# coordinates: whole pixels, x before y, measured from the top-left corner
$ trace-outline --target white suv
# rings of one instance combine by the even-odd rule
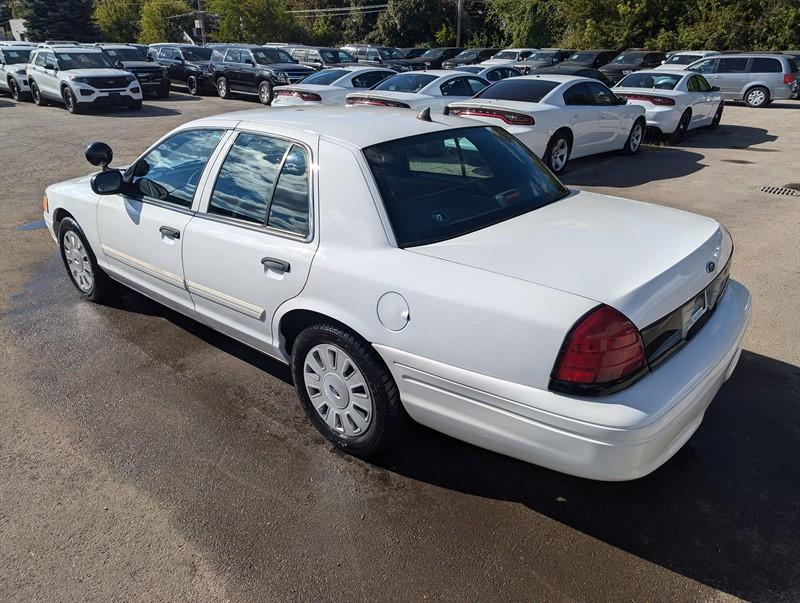
[[[18,100],[29,97],[29,88],[26,73],[26,68],[35,45],[22,42],[0,42],[0,90],[11,94],[14,99]]]
[[[133,110],[142,109],[142,93],[140,85],[135,76],[127,71],[114,68],[112,62],[100,48],[82,46],[75,44],[58,45],[42,45],[33,52],[27,68],[27,72],[31,94],[35,103],[40,106],[52,101],[64,103],[71,113],[81,113],[89,106],[112,105],[123,105]]]

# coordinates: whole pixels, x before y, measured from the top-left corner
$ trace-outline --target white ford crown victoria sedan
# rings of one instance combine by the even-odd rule
[[[246,111],[190,122],[167,134],[124,171],[110,169],[111,148],[99,142],[88,147],[87,157],[101,172],[48,187],[44,215],[70,278],[82,297],[96,302],[115,294],[115,280],[290,365],[300,399],[310,420],[328,440],[358,456],[377,453],[401,433],[406,417],[482,447],[574,475],[603,480],[628,480],[647,474],[669,459],[697,429],[710,402],[736,366],[750,311],[750,293],[729,277],[733,245],[728,231],[714,220],[669,208],[566,189],[522,143],[502,129],[452,117],[430,118],[429,113],[361,107]]]

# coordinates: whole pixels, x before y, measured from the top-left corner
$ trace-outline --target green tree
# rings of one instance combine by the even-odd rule
[[[217,30],[214,34],[214,38],[221,41],[230,41],[262,44],[271,41],[281,41],[291,31],[291,21],[286,12],[285,3],[281,0],[208,0],[206,4],[207,10],[218,15],[219,21]]]
[[[145,44],[161,42],[177,42],[182,40],[184,31],[183,26],[189,24],[192,18],[191,16],[181,19],[175,16],[191,13],[192,7],[184,0],[145,0],[141,11],[139,41]]]
[[[486,24],[486,29],[490,31],[487,43],[501,46],[532,47],[536,48],[550,46],[553,42],[554,35],[553,31],[555,18],[554,11],[554,5],[546,0],[495,0],[488,5]]]
[[[126,0],[122,2],[118,0],[97,0],[94,12],[94,18],[102,31],[104,39],[115,42],[127,42],[136,41],[139,37],[139,23],[141,16],[141,2],[137,0]]]
[[[98,40],[100,35],[99,29],[92,19],[92,13],[93,5],[92,0],[19,0],[17,4],[17,11],[24,20],[27,38],[36,41],[43,41],[49,39],[64,39],[82,42],[89,42]]]
[[[407,47],[431,43],[435,41],[437,32],[441,31],[445,24],[455,32],[455,18],[456,14],[453,2],[446,2],[439,0],[388,0],[388,8],[378,17],[376,30],[369,35],[368,39],[375,41],[402,47]]]

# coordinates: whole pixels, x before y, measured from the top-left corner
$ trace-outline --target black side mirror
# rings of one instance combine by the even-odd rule
[[[123,62],[120,60],[116,60],[114,64],[115,67],[119,69],[123,68]]]
[[[711,91],[715,92],[719,92],[720,91],[720,87],[718,86],[712,86],[711,89]]]
[[[87,147],[85,153],[86,158],[89,163],[95,166],[101,166],[104,172],[113,159],[113,152],[110,146],[102,142],[94,142]]]
[[[155,61],[154,60],[153,56],[149,55],[146,55],[146,61],[151,62]]]
[[[628,103],[628,101],[626,98],[622,97],[617,97],[617,104],[622,105],[624,105]]]
[[[94,175],[91,180],[91,188],[96,194],[105,195],[115,194],[119,193],[123,185],[123,176],[121,172],[117,170],[107,170]]]
[[[245,59],[244,63],[251,66],[254,66],[254,62],[252,59],[248,58],[246,59]]]

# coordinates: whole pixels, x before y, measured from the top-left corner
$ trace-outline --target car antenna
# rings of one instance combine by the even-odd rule
[[[417,118],[418,119],[424,121],[431,122],[433,121],[430,114],[430,107],[425,107],[418,113]]]

